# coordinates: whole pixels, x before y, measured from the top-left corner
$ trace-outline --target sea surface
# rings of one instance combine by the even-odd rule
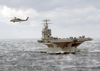
[[[76,52],[76,54],[59,55],[52,55],[48,53],[40,53],[40,51],[49,48],[43,44],[37,42],[37,39],[3,39],[1,40],[0,41],[0,71],[100,71],[100,40],[96,40],[85,42],[78,47],[78,49],[82,50],[80,52]]]

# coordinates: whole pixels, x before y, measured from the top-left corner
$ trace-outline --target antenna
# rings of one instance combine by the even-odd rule
[[[47,30],[48,27],[48,24],[51,24],[47,22],[51,20],[47,19],[45,20],[43,20],[44,23],[45,21],[44,26]]]

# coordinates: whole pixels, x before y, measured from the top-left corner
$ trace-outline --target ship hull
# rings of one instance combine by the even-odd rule
[[[49,48],[46,50],[45,50],[41,52],[52,53],[68,53],[77,52],[78,51],[77,48],[79,45],[83,43],[84,42],[54,42],[50,43],[45,43],[45,46],[46,44]]]
[[[89,41],[93,39],[88,37],[89,38],[85,38],[85,36],[79,36],[79,38],[73,37],[68,38],[64,38],[62,39],[57,37],[53,37],[51,34],[51,29],[48,28],[48,24],[50,23],[46,23],[51,20],[46,20],[48,19],[42,21],[46,22],[44,23],[44,27],[42,31],[42,36],[41,40],[38,40],[39,43],[42,43],[48,46],[50,48],[42,52],[51,53],[72,53],[77,51],[77,47],[85,41]]]

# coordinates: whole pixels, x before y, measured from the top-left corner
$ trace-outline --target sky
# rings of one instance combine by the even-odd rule
[[[36,38],[40,38],[42,37],[42,33],[41,32],[43,28],[43,21],[41,20],[47,19],[52,20],[48,23],[52,23],[49,26],[49,27],[52,31],[52,36],[62,38],[74,37],[78,37],[84,35],[86,36],[84,37],[99,38],[100,38],[100,0],[8,0],[0,0],[0,39],[9,39],[20,38],[18,39],[27,38],[31,38],[29,39]],[[13,23],[9,21],[15,17],[17,17],[23,19],[27,19],[25,18],[29,17],[28,21],[23,22],[19,22]]]

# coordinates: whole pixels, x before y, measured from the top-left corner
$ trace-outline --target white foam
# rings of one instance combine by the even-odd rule
[[[100,52],[100,50],[94,50],[92,51],[88,51],[91,52]]]

